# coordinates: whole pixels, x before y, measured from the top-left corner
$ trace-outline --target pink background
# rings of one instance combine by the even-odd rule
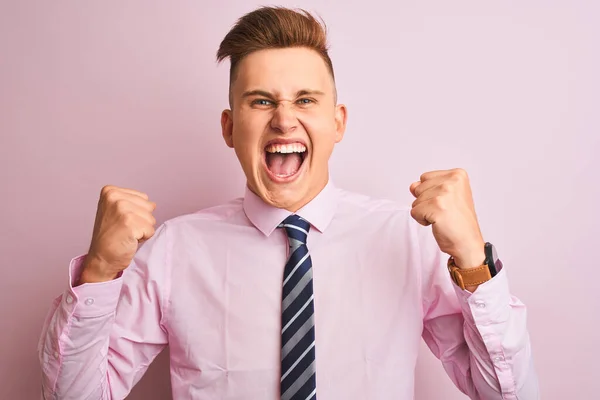
[[[477,207],[486,239],[495,243],[510,273],[513,292],[528,305],[532,339],[544,399],[593,399],[600,391],[598,336],[600,325],[598,274],[600,138],[600,31],[598,2],[560,1],[493,2],[441,0],[422,2],[382,0],[336,2],[317,0],[288,4],[318,11],[328,23],[341,101],[349,106],[349,125],[345,141],[336,148],[331,164],[336,183],[349,189],[410,203],[409,184],[424,171],[462,166],[470,172]],[[226,106],[228,63],[218,67],[213,60],[218,44],[236,18],[258,4],[245,1],[181,1],[3,1],[0,7],[0,265],[0,399],[33,399],[38,397],[40,382],[36,348],[42,322],[52,299],[65,288],[69,259],[87,250],[100,188],[107,183],[145,190],[158,204],[156,215],[160,221],[242,195],[244,179],[233,152],[225,146],[220,135],[219,112]],[[463,399],[425,346],[417,370],[417,399]],[[153,400],[169,398],[167,353],[162,354],[129,398]]]

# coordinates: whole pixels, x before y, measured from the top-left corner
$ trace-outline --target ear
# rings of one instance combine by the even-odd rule
[[[335,139],[338,144],[343,138],[345,132],[347,120],[347,110],[346,105],[340,104],[336,106],[335,115],[336,134]]]
[[[231,110],[227,109],[221,113],[221,119],[222,135],[228,147],[233,148],[233,119]]]

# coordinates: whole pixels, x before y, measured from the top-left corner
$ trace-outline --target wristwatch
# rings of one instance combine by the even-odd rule
[[[478,267],[470,269],[460,269],[455,263],[453,257],[450,257],[448,261],[448,267],[450,275],[453,281],[463,290],[469,286],[477,286],[493,278],[502,268],[502,263],[499,259],[495,247],[487,241],[484,246],[485,259],[482,265]]]

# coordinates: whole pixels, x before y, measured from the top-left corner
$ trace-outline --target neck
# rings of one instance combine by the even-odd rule
[[[246,183],[250,191],[259,197],[266,203],[271,205],[271,206],[284,209],[292,213],[295,213],[302,208],[312,201],[314,198],[318,196],[327,185],[329,181],[329,177],[325,175],[325,178],[322,182],[318,183],[311,187],[305,196],[301,199],[293,204],[279,205],[274,202],[264,198],[257,193],[251,186]]]
[[[285,208],[289,211],[293,213],[297,212],[299,210],[311,202],[314,198],[318,196],[326,186],[328,182],[328,178],[326,178],[325,181],[311,188],[307,195],[295,204]]]

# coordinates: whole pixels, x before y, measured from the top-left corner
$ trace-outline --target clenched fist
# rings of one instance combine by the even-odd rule
[[[416,198],[412,205],[411,215],[416,221],[425,226],[432,225],[433,234],[439,247],[443,252],[453,256],[459,268],[473,268],[479,266],[485,260],[484,242],[476,214],[468,174],[462,169],[454,169],[450,170],[433,171],[422,174],[420,180],[411,184],[410,191]]]
[[[110,186],[104,186],[100,195],[91,243],[82,271],[80,283],[87,283],[107,281],[116,278],[121,271],[128,267],[138,249],[138,245],[154,235],[156,221],[152,213],[156,207],[155,203],[150,201],[146,194],[134,190]]]

